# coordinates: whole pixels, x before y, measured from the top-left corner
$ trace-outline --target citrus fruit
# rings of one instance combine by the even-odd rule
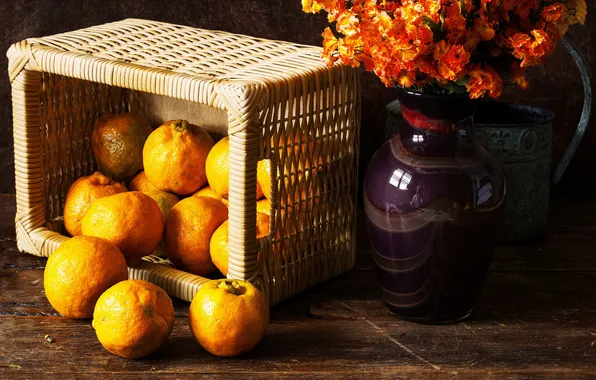
[[[271,204],[269,200],[270,199],[265,198],[258,201],[257,200],[256,208],[258,213],[262,213],[265,214],[270,215],[271,211]]]
[[[190,306],[188,320],[193,335],[204,349],[216,356],[233,357],[250,351],[258,344],[264,335],[269,321],[269,309],[263,293],[250,283],[238,280],[211,280],[200,287]]]
[[[70,187],[66,196],[64,210],[64,224],[66,229],[71,236],[76,236],[81,234],[81,220],[90,204],[95,200],[99,198],[127,191],[124,185],[114,181],[100,172],[96,172],[90,176],[82,177],[76,180]]]
[[[171,209],[166,220],[163,239],[170,260],[178,268],[197,275],[206,275],[216,270],[212,262],[209,251],[209,242],[214,232],[228,218],[228,209],[223,203],[215,199],[206,197],[188,197],[177,204]]]
[[[151,133],[143,149],[143,161],[147,178],[159,190],[171,192],[181,195],[188,195],[203,187],[207,182],[205,171],[205,164],[209,150],[213,147],[214,142],[210,135],[199,127],[191,124],[184,120],[168,121]]]
[[[281,140],[286,140],[284,145],[281,141],[276,145],[273,137],[271,140],[271,147],[279,151],[279,161],[285,145],[286,152],[285,161],[282,166],[284,174],[286,189],[289,185],[290,181],[294,184],[301,181],[308,176],[309,169],[311,169],[311,159],[322,164],[322,158],[317,152],[317,147],[314,145],[313,140],[309,135],[303,132],[297,132],[297,136],[277,136]],[[262,189],[264,196],[271,200],[271,162],[268,158],[258,162],[257,167],[257,179]],[[301,196],[304,197],[307,190],[303,190]],[[292,200],[290,195],[288,201]],[[278,167],[277,172],[281,171]]]
[[[96,120],[92,133],[91,140],[94,156],[101,171],[110,176],[118,180],[126,182],[133,178],[138,171],[143,169],[142,151],[146,140],[152,131],[152,127],[147,120],[138,115],[130,113],[121,113],[117,115],[109,114],[105,114]]]
[[[295,202],[300,199],[305,199],[310,191],[305,181],[311,176],[310,172],[296,172],[294,173],[290,173],[285,175],[283,180],[286,197],[286,203]],[[271,199],[271,191],[272,181],[270,173],[271,167],[271,162],[269,159],[265,159],[258,162],[257,167],[257,179],[260,184],[263,194],[267,199]],[[300,198],[296,199],[296,194]],[[298,184],[302,184],[299,188]]]
[[[141,257],[151,254],[158,246],[162,236],[164,225],[161,209],[153,199],[144,193],[135,191],[118,194],[98,199],[92,203],[82,220],[82,235],[101,237],[117,245],[126,257],[128,263],[134,265]]]
[[[225,277],[228,273],[228,266],[229,252],[228,248],[229,226],[228,221],[225,221],[214,233],[210,241],[210,252],[211,258],[214,264]],[[269,227],[270,219],[268,214],[257,213],[257,224],[256,222],[257,239],[261,238],[269,234]]]
[[[162,213],[164,223],[169,212],[173,206],[179,202],[179,198],[175,195],[167,192],[161,191],[144,191],[144,193],[153,199],[158,205]]]
[[[102,346],[110,352],[125,358],[139,358],[149,355],[159,348],[169,337],[172,331],[174,323],[174,311],[171,299],[164,290],[148,282],[140,280],[127,280],[112,286],[103,293],[97,302],[93,315],[92,325]]]
[[[92,318],[94,307],[98,299],[103,292],[113,285],[128,278],[128,272],[125,259],[118,247],[106,240],[94,237],[82,236],[76,236],[62,243],[48,258],[44,272],[44,288],[46,296],[53,308],[65,317],[74,318]]]
[[[207,157],[206,164],[206,175],[211,189],[221,197],[227,199],[229,192],[229,137],[226,136],[216,143],[210,151]],[[262,191],[258,182],[257,183],[257,190],[256,199],[259,199],[263,197]]]
[[[257,180],[262,190],[263,195],[268,199],[271,199],[271,190],[272,182],[270,173],[271,167],[271,162],[268,158],[257,162]]]
[[[150,191],[154,191],[159,190],[155,186],[154,187],[148,179],[144,171],[142,171],[134,177],[131,181],[128,188],[132,191],[141,191],[145,192]]]
[[[222,198],[219,194],[212,190],[211,186],[207,186],[203,188],[194,193],[192,196],[200,196],[207,197],[219,200],[227,206],[228,206],[228,200],[224,198]]]

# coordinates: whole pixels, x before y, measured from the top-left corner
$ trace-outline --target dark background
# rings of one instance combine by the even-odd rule
[[[300,0],[243,0],[239,1],[205,0],[61,0],[0,0],[0,50],[5,52],[12,43],[31,37],[39,37],[132,17],[149,19],[209,29],[214,29],[260,37],[317,45],[321,43],[320,35],[327,23],[325,15],[302,14]],[[574,64],[564,50],[560,49],[545,65],[530,72],[531,87],[527,92],[512,88],[505,90],[504,100],[551,108],[557,115],[555,122],[554,151],[555,163],[560,158],[574,133],[581,111],[583,96],[580,78]],[[361,159],[360,168],[362,173],[372,154],[384,140],[385,105],[395,98],[393,91],[382,86],[376,77],[368,73],[362,76],[363,99],[362,108]],[[596,180],[596,126],[593,118],[579,150],[559,185],[554,189],[558,192],[572,194],[595,194]],[[0,78],[0,193],[14,193],[14,175],[11,100],[8,76],[6,71]],[[588,0],[589,6],[587,25],[574,27],[569,34],[587,61],[592,77],[596,79],[596,1]],[[4,52],[0,58],[0,66],[6,70],[7,60]]]

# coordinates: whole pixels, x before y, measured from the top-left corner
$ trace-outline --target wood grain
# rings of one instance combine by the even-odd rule
[[[360,225],[358,265],[356,269],[272,309],[272,322],[262,343],[250,354],[234,359],[217,358],[204,351],[192,338],[187,323],[188,303],[175,300],[176,322],[171,339],[148,359],[126,360],[110,354],[99,345],[89,321],[78,321],[62,318],[49,305],[43,293],[43,275],[44,259],[18,253],[14,241],[14,196],[0,196],[0,371],[0,378],[108,378],[129,379],[142,377],[171,379],[188,377],[217,379],[222,378],[375,378],[496,378],[588,378],[596,376],[596,263],[593,256],[596,201],[557,199],[552,209],[550,232],[547,238],[528,245],[499,247],[475,312],[469,320],[455,325],[429,326],[403,322],[391,315],[380,301],[375,271],[371,264],[364,225]],[[46,333],[52,337],[53,344],[43,340]]]

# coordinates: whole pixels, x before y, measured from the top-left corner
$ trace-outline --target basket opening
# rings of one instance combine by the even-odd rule
[[[46,227],[55,232],[64,234],[62,215],[67,192],[72,183],[80,177],[92,174],[98,168],[92,153],[90,138],[95,121],[101,115],[107,112],[115,114],[128,111],[138,113],[146,117],[154,128],[171,119],[184,119],[205,129],[217,140],[227,133],[227,115],[225,111],[204,105],[179,99],[120,88],[83,80],[42,72],[41,77],[40,106],[43,168],[41,175],[43,180]]]
[[[271,283],[292,277],[297,273],[308,273],[313,279],[302,279],[306,284],[340,271],[347,262],[343,259],[354,250],[354,200],[356,183],[357,147],[357,97],[342,86],[331,92],[326,83],[315,90],[310,83],[301,83],[308,88],[296,88],[297,94],[291,99],[268,99],[272,102],[259,114],[261,138],[259,142],[259,157],[270,159],[271,197],[271,233],[265,246],[269,253],[264,267]],[[154,128],[168,120],[184,119],[207,130],[217,141],[227,134],[228,115],[226,111],[190,101],[110,86],[42,72],[40,99],[43,170],[41,174],[43,183],[46,220],[46,228],[65,235],[62,217],[66,193],[73,182],[80,177],[92,174],[97,168],[91,148],[90,136],[96,119],[104,113],[134,112],[147,117]],[[276,299],[288,297],[284,289],[283,294],[275,295]]]

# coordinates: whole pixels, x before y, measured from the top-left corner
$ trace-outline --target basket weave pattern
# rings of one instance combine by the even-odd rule
[[[229,277],[258,282],[273,304],[353,267],[355,255],[355,211],[360,101],[358,70],[338,64],[330,67],[321,62],[319,48],[136,19],[122,21],[53,36],[29,39],[15,44],[9,49],[9,75],[12,85],[17,201],[16,229],[18,247],[22,252],[48,257],[66,238],[61,215],[67,190],[76,179],[97,169],[90,146],[90,135],[96,118],[104,112],[153,112],[152,123],[165,121],[171,109],[181,109],[189,121],[206,128],[210,133],[230,136],[229,247]],[[151,257],[141,266],[129,269],[130,277],[148,280],[162,287],[172,296],[190,300],[205,279],[159,263],[159,259]],[[270,158],[272,183],[271,236],[256,240],[256,161]]]

